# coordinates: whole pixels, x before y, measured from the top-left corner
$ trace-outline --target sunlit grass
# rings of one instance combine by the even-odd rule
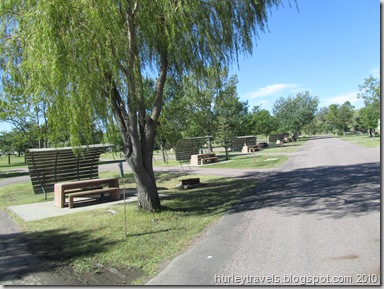
[[[345,136],[344,136],[339,137],[343,140],[352,142],[357,145],[365,147],[380,147],[381,141],[381,136],[369,137],[369,135],[347,135]]]
[[[275,155],[271,156],[265,155],[258,155],[258,151],[254,154],[247,154],[243,155],[233,156],[227,161],[223,160],[222,162],[210,164],[208,167],[208,165],[200,166],[203,168],[221,168],[242,169],[252,169],[271,168],[276,167],[284,163],[288,158],[288,156],[282,155]]]
[[[269,144],[269,146],[260,150],[255,153],[244,154],[239,152],[229,152],[229,157],[230,161],[226,161],[224,152],[215,152],[219,162],[216,164],[203,165],[198,167],[235,168],[243,169],[256,168],[271,168],[279,166],[287,160],[287,157],[279,155],[277,154],[281,153],[287,154],[299,151],[302,145],[306,144],[309,138],[306,138],[301,141],[284,143],[283,146],[273,144]],[[158,166],[168,166],[170,167],[184,165],[188,166],[190,162],[186,160],[181,162],[176,160],[173,154],[167,154],[167,158],[165,163],[160,154],[155,155],[153,163],[155,167]],[[272,157],[267,155],[272,153],[277,155]]]
[[[283,163],[288,159],[288,156],[280,155],[272,155],[274,156],[263,155],[259,152],[256,152],[256,154],[251,153],[249,154],[230,154],[228,160],[225,159],[225,155],[218,155],[218,162],[209,164],[199,165],[198,168],[216,168],[220,169],[222,168],[251,169],[260,169],[277,167]],[[190,166],[190,162],[186,161],[180,162],[173,159],[168,159],[168,163],[165,163],[161,160],[154,160],[154,166],[167,166],[171,167],[178,166]]]
[[[25,171],[27,169],[27,165],[25,162],[24,156],[19,157],[15,155],[11,155],[9,160],[7,155],[5,156],[1,156],[0,159],[0,179],[3,178],[14,177],[24,175],[26,174]]]

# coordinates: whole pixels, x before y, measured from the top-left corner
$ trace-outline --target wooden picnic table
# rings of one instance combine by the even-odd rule
[[[99,179],[93,179],[77,181],[56,183],[54,186],[54,206],[62,208],[64,207],[66,195],[69,195],[68,207],[73,209],[74,201],[74,197],[83,197],[88,195],[92,195],[101,194],[102,197],[104,193],[108,193],[111,200],[120,200],[120,192],[118,180],[117,178],[101,178]]]
[[[250,146],[243,146],[242,151],[242,153],[248,153],[258,151],[260,149],[259,146],[260,145],[252,145]]]
[[[217,156],[213,153],[208,153],[210,154],[198,154],[192,155],[190,161],[191,165],[203,165],[203,164],[208,162],[211,163],[217,162],[218,160]]]

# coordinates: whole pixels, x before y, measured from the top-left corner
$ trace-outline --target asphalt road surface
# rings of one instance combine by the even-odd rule
[[[336,138],[315,138],[307,143],[302,150],[281,167],[268,173],[257,185],[254,191],[201,236],[199,240],[185,252],[174,260],[161,272],[146,284],[151,285],[238,285],[243,284],[258,285],[359,285],[380,285],[380,148],[364,148]]]

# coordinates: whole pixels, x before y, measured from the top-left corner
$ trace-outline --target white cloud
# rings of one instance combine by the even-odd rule
[[[254,91],[246,93],[243,98],[249,99],[274,95],[279,93],[280,94],[284,92],[297,91],[297,89],[301,86],[297,84],[287,84],[281,83],[283,84],[274,84],[265,86],[258,89]]]
[[[380,76],[380,68],[378,67],[374,67],[376,68],[372,69],[370,73],[371,73],[371,75],[377,78],[381,77]]]
[[[354,92],[350,92],[337,96],[324,99],[322,99],[323,104],[328,106],[332,104],[342,104],[348,101],[353,105],[353,104],[358,102],[361,101],[361,100],[357,98],[357,96],[358,92],[356,91]]]

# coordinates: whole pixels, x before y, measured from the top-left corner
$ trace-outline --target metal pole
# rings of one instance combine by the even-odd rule
[[[123,179],[123,190],[124,206],[124,215],[125,231],[125,237],[127,237],[127,223],[126,208],[126,197],[125,184],[124,177]]]
[[[118,164],[120,171],[120,172],[122,179],[124,177],[123,162],[123,161],[119,162]]]

